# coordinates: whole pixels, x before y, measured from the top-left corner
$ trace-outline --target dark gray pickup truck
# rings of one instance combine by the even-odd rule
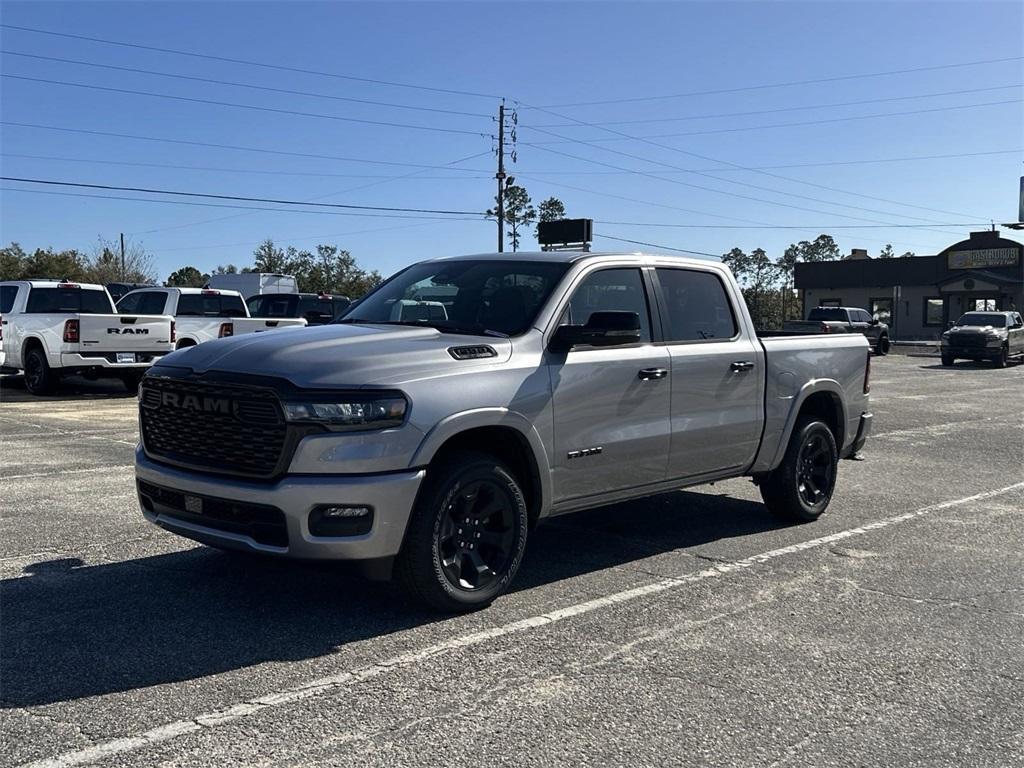
[[[887,355],[890,348],[890,337],[888,325],[879,321],[864,309],[847,307],[818,307],[811,310],[806,321],[785,321],[782,330],[805,334],[824,333],[862,333],[868,340],[877,355]]]

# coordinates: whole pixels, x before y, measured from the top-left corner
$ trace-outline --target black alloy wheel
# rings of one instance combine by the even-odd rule
[[[46,359],[44,352],[38,348],[33,348],[27,353],[25,361],[24,377],[26,388],[31,394],[38,395],[46,394],[52,391],[56,378]]]
[[[395,563],[395,574],[409,593],[431,607],[446,612],[463,612],[485,607],[508,588],[521,562],[526,543],[528,522],[526,498],[516,474],[496,457],[469,450],[450,453],[431,464],[408,524],[402,549]]]
[[[506,571],[515,551],[517,502],[506,486],[489,479],[479,479],[464,486],[454,494],[439,520],[436,543],[442,571],[452,585],[465,591],[480,590],[489,587]]]
[[[822,433],[818,432],[811,435],[802,445],[798,459],[798,467],[796,479],[798,493],[807,506],[813,507],[831,496],[835,480],[835,468],[831,456],[831,449]]]
[[[810,522],[819,518],[828,508],[835,486],[838,473],[838,449],[834,435],[827,424],[811,416],[804,416],[797,423],[790,437],[782,462],[759,481],[760,492],[768,509],[780,519],[797,522]]]

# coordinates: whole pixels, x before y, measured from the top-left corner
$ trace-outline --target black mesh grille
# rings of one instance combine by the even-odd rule
[[[160,487],[144,481],[138,481],[138,491],[146,508],[162,515],[195,523],[206,527],[247,536],[258,543],[281,547],[288,547],[288,537],[284,513],[274,506],[234,501],[207,496],[191,496],[192,512],[187,507],[186,494],[170,489]]]
[[[971,333],[951,333],[949,340],[950,344],[962,348],[985,348],[987,340],[983,334]]]
[[[289,434],[277,396],[272,391],[201,383],[183,380],[146,377],[143,382],[140,394],[140,427],[146,452],[154,458],[198,469],[267,479],[280,471]]]

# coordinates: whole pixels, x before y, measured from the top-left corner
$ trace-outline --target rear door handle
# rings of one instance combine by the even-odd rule
[[[638,377],[642,380],[653,380],[665,378],[668,374],[668,370],[660,368],[648,368],[642,369],[638,372]]]
[[[737,361],[730,364],[730,369],[735,372],[739,372],[754,369],[754,363],[749,361]]]

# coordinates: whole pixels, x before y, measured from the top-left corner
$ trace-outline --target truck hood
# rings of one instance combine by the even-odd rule
[[[320,388],[352,388],[370,385],[398,385],[405,381],[448,372],[456,368],[489,365],[505,361],[511,356],[511,343],[508,339],[445,333],[426,327],[339,324],[307,328],[287,329],[215,340],[175,352],[162,358],[161,365],[187,367],[198,373],[217,371],[284,378],[299,387]],[[496,351],[497,356],[479,359],[456,360],[448,350],[453,347],[477,346],[485,343]]]
[[[961,326],[954,326],[950,328],[950,332],[956,332],[977,333],[994,334],[998,335],[1005,331],[1005,328],[998,328],[992,325],[979,326],[977,325],[965,325]]]

